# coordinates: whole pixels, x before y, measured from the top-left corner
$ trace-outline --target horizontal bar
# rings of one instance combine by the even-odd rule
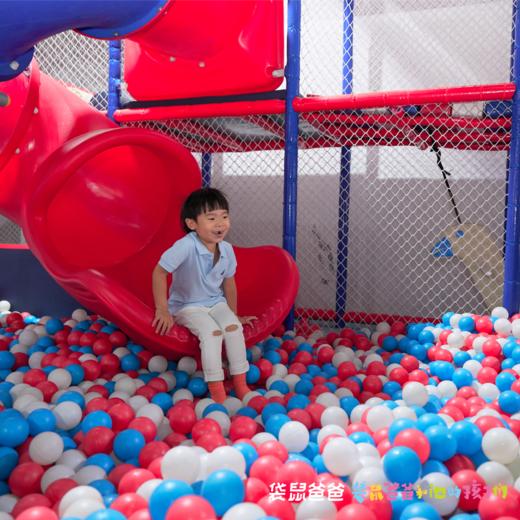
[[[407,323],[440,323],[441,319],[435,318],[401,315],[395,315],[380,313],[371,313],[350,311],[344,314],[343,319],[348,323],[353,323],[376,324],[384,321],[391,325],[397,321],[401,321]],[[335,321],[337,318],[337,314],[334,310],[328,309],[302,308],[296,308],[296,317],[314,320],[318,320]]]
[[[466,87],[454,87],[448,88],[402,91],[376,92],[334,96],[317,96],[302,98],[295,98],[292,105],[298,113],[337,110],[372,108],[396,106],[419,105],[433,103],[462,103],[479,101],[506,100],[512,99],[515,91],[515,84],[511,83]]]
[[[281,100],[263,100],[259,101],[247,101],[194,105],[172,106],[165,106],[134,109],[125,109],[117,110],[114,115],[115,120],[121,123],[148,120],[184,119],[193,118],[225,117],[276,114],[283,114],[285,110],[285,101]]]

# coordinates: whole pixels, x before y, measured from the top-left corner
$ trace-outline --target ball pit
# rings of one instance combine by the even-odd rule
[[[69,319],[39,318],[5,308],[0,315],[0,519],[49,520],[60,518],[98,520],[281,519],[436,520],[442,517],[500,520],[520,517],[520,316],[509,317],[503,308],[495,309],[490,316],[446,313],[439,323],[381,323],[373,327],[354,327],[327,333],[317,327],[304,333],[280,330],[248,351],[251,367],[246,380],[254,390],[241,401],[231,393],[222,405],[209,400],[199,362],[187,356],[175,362],[149,353],[103,319],[77,309]]]

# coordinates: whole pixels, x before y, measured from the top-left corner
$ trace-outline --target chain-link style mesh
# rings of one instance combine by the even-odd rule
[[[382,108],[375,110],[312,113],[300,116],[297,259],[302,281],[297,303],[303,317],[323,318],[336,308],[338,288],[340,308],[354,318],[366,313],[381,315],[437,316],[448,308],[482,313],[501,301],[507,157],[510,128],[507,102]],[[353,14],[350,0],[302,0],[301,95],[417,89],[508,82],[511,70],[512,0],[356,0]],[[195,153],[200,165],[202,153],[212,153],[212,185],[224,189],[231,201],[233,224],[231,242],[244,246],[282,243],[284,117],[280,115],[158,121],[134,123],[173,136]],[[106,43],[93,41],[68,33],[40,45],[38,57],[45,72],[96,94],[106,91]],[[353,15],[352,35],[343,25]],[[340,206],[340,190],[345,199]]]

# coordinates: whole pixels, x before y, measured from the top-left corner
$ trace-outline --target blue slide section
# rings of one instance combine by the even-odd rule
[[[11,0],[0,1],[0,81],[9,80],[21,73],[30,64],[34,51],[34,45],[45,38],[70,29],[75,29],[87,36],[103,39],[119,39],[141,28],[160,14],[170,0]]]

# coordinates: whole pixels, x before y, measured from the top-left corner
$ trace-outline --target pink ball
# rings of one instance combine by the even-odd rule
[[[280,500],[271,501],[270,496],[266,496],[259,500],[258,505],[265,511],[266,515],[272,516],[277,518],[280,520],[295,520],[295,513],[291,503],[284,499]]]
[[[140,468],[136,468],[125,473],[119,481],[118,490],[119,494],[124,494],[135,493],[142,484],[147,481],[155,478],[155,476],[152,472],[147,469]]]
[[[38,506],[36,507],[32,507],[23,511],[20,515],[16,517],[19,520],[58,520],[57,514],[51,509],[47,507]]]
[[[377,520],[376,516],[370,509],[363,505],[353,503],[355,504],[350,504],[341,509],[336,516],[336,520]]]
[[[478,506],[478,512],[482,520],[495,520],[500,517],[509,516],[520,520],[520,493],[511,486],[507,486],[505,497],[500,492],[496,493],[487,493],[481,500]]]
[[[259,457],[267,455],[271,455],[275,457],[281,461],[281,462],[285,462],[288,458],[288,452],[286,447],[278,441],[273,440],[262,443],[258,446],[257,450]]]
[[[149,443],[143,448],[139,454],[139,463],[141,467],[147,467],[156,459],[163,456],[170,448],[166,442],[160,441],[154,441]]]
[[[14,507],[12,511],[12,516],[16,518],[25,511],[29,509],[38,507],[43,508],[49,508],[53,505],[47,496],[37,493],[33,493],[25,496],[18,501]]]
[[[305,489],[316,480],[317,475],[314,469],[308,464],[302,461],[290,461],[281,466],[276,472],[276,477],[275,482],[285,484],[286,494],[286,499],[289,499],[290,493],[290,487],[292,483],[305,483]],[[301,500],[295,500],[298,504]]]
[[[413,429],[405,429],[398,433],[394,440],[393,446],[403,446],[411,448],[412,450],[416,452],[420,460],[421,464],[424,464],[429,457],[430,453],[430,444],[427,437],[420,431]]]
[[[33,462],[27,462],[21,464],[14,469],[9,477],[8,482],[9,485],[13,494],[20,497],[34,493],[41,493],[41,488],[40,484],[44,471],[43,467]]]
[[[127,518],[134,513],[146,508],[147,506],[147,501],[141,496],[135,493],[124,493],[119,496],[111,503],[110,508],[118,511],[122,513]]]
[[[173,431],[178,433],[187,434],[191,432],[197,420],[196,414],[193,408],[186,406],[182,406],[176,405],[170,409],[168,416],[169,422],[171,427]]]
[[[253,462],[249,473],[250,477],[256,478],[262,481],[269,486],[272,482],[277,482],[277,470],[282,467],[283,463],[277,458],[271,455],[264,455],[266,456],[261,456]]]
[[[151,520],[151,517],[148,508],[144,509],[142,509],[138,511],[133,513],[128,519],[129,520]]]
[[[242,438],[252,438],[257,432],[258,423],[249,417],[243,416],[237,416],[232,422],[230,427],[229,434],[229,438],[233,441]]]
[[[187,495],[176,499],[168,510],[166,516],[166,520],[176,520],[180,519],[185,520],[216,520],[217,518],[215,512],[209,502],[203,498],[195,495]]]
[[[253,477],[249,477],[244,481],[245,489],[245,494],[244,501],[247,502],[257,503],[262,497],[269,495],[270,490],[267,484],[261,480]]]

